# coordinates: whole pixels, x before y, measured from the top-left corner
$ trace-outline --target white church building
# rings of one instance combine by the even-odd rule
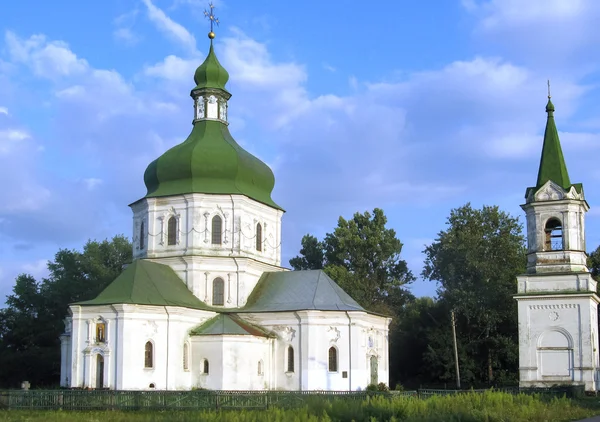
[[[585,237],[585,213],[590,209],[585,199],[582,184],[572,184],[569,178],[554,119],[554,106],[549,98],[546,108],[548,116],[537,182],[536,186],[528,188],[525,196],[526,202],[522,207],[526,214],[528,248],[527,273],[518,277],[518,293],[515,297],[518,302],[519,340],[519,361],[520,383],[521,387],[549,387],[555,385],[584,385],[587,391],[595,391],[598,386],[599,353],[598,348],[598,305],[597,284],[588,270]]]
[[[236,143],[228,129],[228,101],[231,96],[225,87],[229,77],[213,51],[211,31],[210,53],[195,72],[195,87],[191,92],[194,104],[193,128],[187,140],[169,150],[149,165],[144,176],[147,194],[132,204],[134,261],[95,299],[70,305],[61,342],[61,386],[74,388],[189,390],[195,388],[222,390],[359,390],[370,384],[387,383],[389,370],[388,329],[391,319],[365,310],[322,271],[290,271],[281,266],[281,219],[285,211],[270,198],[275,182],[271,169]],[[576,216],[583,208],[573,202],[568,209]]]

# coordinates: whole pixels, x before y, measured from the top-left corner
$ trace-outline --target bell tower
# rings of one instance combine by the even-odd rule
[[[585,251],[585,213],[590,209],[585,199],[582,184],[571,184],[554,119],[555,108],[548,94],[546,127],[536,186],[527,188],[523,208],[526,214],[528,248],[527,255],[527,273],[518,277],[518,293],[515,297],[518,303],[519,339],[519,367],[521,387],[543,387],[558,384],[584,385],[586,390],[595,391],[597,386],[598,352],[598,333],[597,310],[600,299],[596,293],[596,282],[592,277],[586,265],[587,255]]]

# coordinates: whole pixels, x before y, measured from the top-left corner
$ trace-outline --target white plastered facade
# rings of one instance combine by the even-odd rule
[[[567,191],[550,180],[539,189],[531,189],[524,206],[527,222],[528,254],[527,274],[518,277],[518,287],[519,359],[520,385],[524,387],[546,387],[556,385],[584,385],[587,391],[597,390],[597,374],[599,366],[597,308],[599,299],[596,293],[596,283],[586,267],[585,238],[585,213],[589,208],[582,193],[572,187]],[[550,229],[552,221],[559,222],[560,231]]]
[[[253,335],[190,335],[191,330],[216,316],[217,312],[169,306],[117,304],[97,306],[71,305],[62,339],[61,386],[75,388],[105,388],[121,390],[144,390],[148,389],[187,390],[198,388],[225,390],[360,390],[372,383],[389,382],[388,318],[359,311],[335,311],[301,310],[290,312],[238,313],[241,318],[272,333],[272,337]],[[282,212],[241,195],[218,195],[190,194],[168,198],[146,198],[133,204],[134,259],[146,259],[170,266],[195,296],[209,305],[213,305],[213,281],[218,277],[224,281],[224,302],[219,307],[225,311],[243,307],[264,271],[287,271],[281,267],[281,222]],[[217,214],[222,220],[221,244],[212,244],[211,220]],[[169,245],[166,224],[171,217],[177,218],[177,237],[174,245]],[[145,347],[149,341],[152,346],[151,367],[145,367]],[[262,247],[256,251],[256,224],[262,224]],[[105,324],[105,338],[98,342],[95,326],[99,323]],[[330,348],[335,348],[335,364],[331,367]],[[290,368],[289,347],[294,351]]]

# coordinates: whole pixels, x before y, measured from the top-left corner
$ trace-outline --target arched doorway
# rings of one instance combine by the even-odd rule
[[[370,359],[370,384],[374,384],[377,385],[378,383],[378,360],[377,356],[371,356]]]
[[[573,355],[572,342],[569,335],[561,330],[551,330],[542,334],[538,341],[538,366],[541,376],[547,379],[572,379],[573,373]]]
[[[104,388],[104,359],[102,355],[98,354],[96,360],[96,389],[100,389]]]

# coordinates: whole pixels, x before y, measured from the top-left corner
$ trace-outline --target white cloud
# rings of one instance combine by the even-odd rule
[[[596,29],[600,14],[600,3],[595,0],[462,0],[463,6],[476,20],[474,35],[475,42],[487,48],[497,50],[526,64],[531,68],[545,71],[547,77],[553,79],[555,75],[563,75],[567,72],[575,75],[582,76],[596,70],[597,66],[593,56],[586,52],[585,48],[594,48],[600,41],[600,34]]]
[[[83,181],[85,185],[88,190],[92,190],[103,183],[103,180],[98,178],[86,178],[88,179],[83,179]]]
[[[463,4],[469,12],[482,15],[482,20],[480,24],[487,29],[493,29],[509,25],[519,26],[524,25],[538,24],[541,22],[550,23],[582,18],[585,14],[595,10],[594,0],[529,0],[525,2],[518,0],[487,0],[481,1],[471,0],[465,1],[463,0]]]
[[[195,69],[199,66],[200,62],[197,58],[189,59],[184,59],[174,55],[169,55],[161,62],[151,66],[146,66],[143,73],[148,76],[155,77],[175,82],[191,82]]]
[[[332,66],[327,63],[323,63],[323,68],[328,71],[333,73],[336,72],[337,69],[336,68]]]
[[[8,115],[9,114],[8,109],[7,107],[0,107],[0,114]]]
[[[141,38],[129,28],[118,28],[113,31],[113,35],[116,40],[121,41],[128,45],[134,45],[139,42]]]
[[[5,37],[5,42],[7,46],[9,54],[12,60],[17,63],[23,63],[30,67],[35,75],[39,77],[51,79],[58,77],[64,77],[77,75],[86,71],[89,67],[86,60],[78,58],[69,48],[67,44],[61,41],[47,42],[45,35],[33,35],[28,40],[23,40],[16,36],[13,32],[7,31]]]
[[[113,22],[116,28],[113,32],[113,36],[118,42],[122,42],[127,45],[131,46],[137,44],[141,39],[140,34],[134,32],[132,28],[135,23],[139,10],[135,9],[131,11],[118,16]]]
[[[190,52],[196,52],[196,41],[194,36],[189,31],[166,15],[164,11],[154,5],[151,0],[142,0],[147,9],[149,19],[157,26],[157,28],[182,45]]]
[[[30,138],[29,134],[22,130],[14,129],[5,129],[0,131],[0,155],[5,155],[9,153],[13,149],[17,143],[26,139]]]
[[[21,270],[26,273],[31,275],[38,281],[48,276],[49,275],[48,266],[48,259],[40,259],[33,262],[26,263],[21,265]]]

